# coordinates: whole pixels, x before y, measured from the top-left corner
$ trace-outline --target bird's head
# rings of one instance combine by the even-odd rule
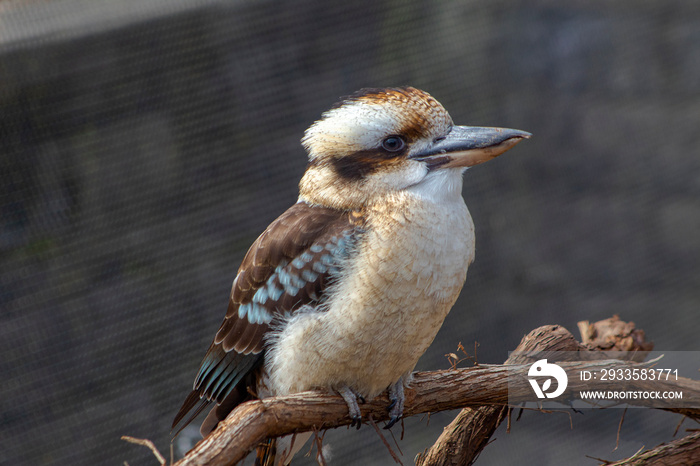
[[[427,93],[411,87],[403,88],[365,89],[343,100],[328,111],[306,131],[302,143],[309,155],[309,166],[300,183],[300,198],[308,202],[344,209],[357,209],[386,195],[420,185],[435,177],[446,178],[461,178],[461,172],[470,167],[496,157],[531,135],[527,132],[511,129],[456,126],[443,106]]]

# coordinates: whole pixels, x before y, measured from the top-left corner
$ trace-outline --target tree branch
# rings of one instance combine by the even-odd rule
[[[556,352],[622,351],[637,352],[638,356],[635,360],[642,361],[646,353],[653,349],[653,343],[645,341],[645,331],[636,328],[633,322],[623,322],[616,316],[591,324],[587,321],[578,322],[578,327],[583,339],[580,344],[569,331],[559,326],[545,326],[534,330],[524,337],[511,357],[506,360],[505,365],[525,363],[521,355],[525,353],[542,353],[544,358],[547,353]],[[508,407],[483,406],[476,409],[467,408],[461,411],[452,423],[446,427],[434,445],[416,459],[416,466],[461,465],[472,465],[508,412]]]
[[[631,457],[618,462],[605,462],[605,466],[648,466],[653,465],[676,466],[695,465],[700,464],[700,432],[696,432],[685,437],[669,443],[660,445],[653,449],[643,452],[638,453]]]
[[[417,462],[421,465],[448,464],[469,464],[481,450],[504,417],[508,402],[508,375],[516,371],[521,374],[525,385],[527,371],[533,360],[525,358],[529,364],[523,364],[522,355],[508,359],[509,365],[481,365],[470,368],[416,373],[410,389],[406,390],[405,416],[468,407],[478,407],[464,414],[457,427],[455,435],[446,436],[442,444],[433,448]],[[264,439],[299,432],[343,426],[351,423],[345,402],[340,396],[317,391],[312,391],[292,395],[248,402],[237,407],[210,436],[197,444],[177,465],[232,465],[241,460]],[[587,351],[591,349],[578,343],[568,331],[558,326],[546,326],[535,330],[524,338],[516,351],[527,352],[538,351],[538,357],[545,358],[548,351]],[[370,414],[375,421],[388,420],[387,406],[389,402],[386,393],[361,406],[363,419],[369,419]],[[465,450],[466,461],[451,462],[434,460],[433,450],[450,450]],[[612,361],[582,361],[559,364],[565,369],[594,370]],[[700,382],[684,379],[679,384],[700,398]],[[696,418],[700,418],[700,409],[669,409]],[[627,367],[647,367],[633,362],[616,362]],[[582,382],[571,380],[574,388]],[[640,389],[649,388],[640,383]],[[595,389],[588,385],[582,389]]]

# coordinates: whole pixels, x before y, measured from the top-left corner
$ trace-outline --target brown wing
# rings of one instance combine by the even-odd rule
[[[205,403],[196,410],[195,417],[211,400],[220,404],[235,389],[238,384],[262,362],[266,334],[274,320],[291,313],[302,306],[322,302],[328,285],[332,283],[362,232],[363,223],[360,214],[321,207],[299,202],[290,208],[269,226],[253,244],[243,260],[233,284],[227,313],[200,367],[192,392],[175,418],[174,427],[203,398]]]

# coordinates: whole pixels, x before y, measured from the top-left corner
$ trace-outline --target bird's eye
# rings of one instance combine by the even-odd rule
[[[382,141],[382,148],[388,152],[396,152],[400,151],[404,148],[406,144],[404,139],[399,136],[389,136]]]

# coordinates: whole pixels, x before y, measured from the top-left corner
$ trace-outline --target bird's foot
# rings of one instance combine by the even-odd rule
[[[365,398],[350,388],[346,386],[338,389],[338,392],[344,399],[348,407],[349,415],[352,420],[350,427],[357,426],[358,430],[361,426],[362,420],[358,400],[359,399],[361,403],[365,403]]]
[[[403,377],[389,388],[389,394],[390,404],[388,407],[390,418],[389,423],[383,428],[389,429],[400,420],[403,414],[405,398],[404,393],[404,388]]]

